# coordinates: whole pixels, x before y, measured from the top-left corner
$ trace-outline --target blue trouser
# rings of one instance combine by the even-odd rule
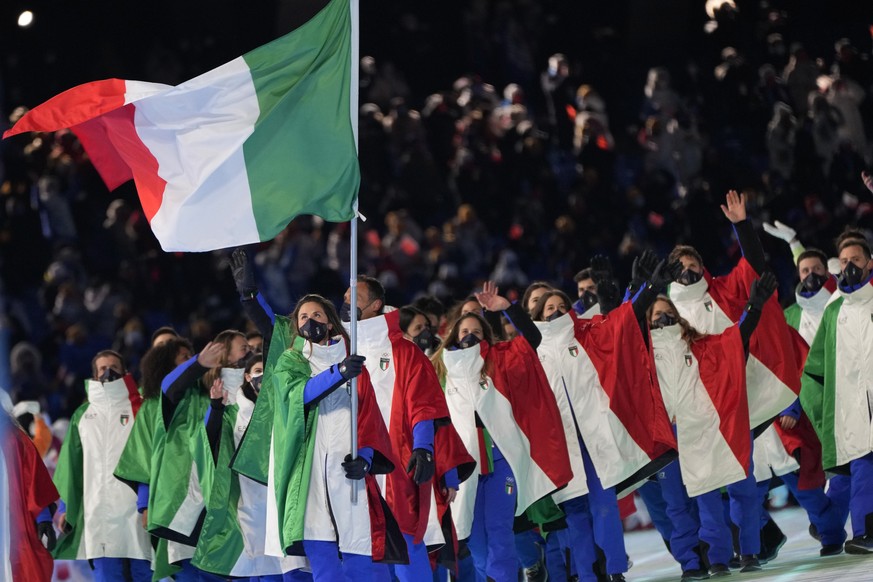
[[[135,582],[150,582],[152,575],[150,561],[139,559],[115,558],[97,558],[91,560],[93,567],[93,580],[96,582],[114,582],[126,580],[125,570],[129,567],[130,577]]]
[[[517,491],[515,480],[508,464],[504,458],[494,459],[494,469],[491,474],[479,475],[471,533],[468,543],[477,572],[482,577],[488,576],[499,581],[516,579],[518,574],[517,557],[513,529]]]
[[[268,575],[262,576],[253,576],[248,578],[246,582],[311,582],[313,579],[311,573],[299,569],[281,574]]]
[[[571,541],[569,529],[564,529],[550,533],[546,538],[546,563],[548,574],[548,580],[556,582],[567,582],[568,577],[567,550],[571,550]],[[570,559],[569,570],[571,575],[576,574],[575,568],[573,566],[573,559],[571,554]]]
[[[602,549],[606,558],[606,573],[610,575],[623,573],[628,570],[628,560],[623,537],[623,525],[617,503],[617,499],[614,487],[603,488],[584,443],[580,438],[580,443],[587,483],[589,489],[588,498],[592,520],[594,539],[595,543]],[[577,560],[576,565],[580,572],[587,571],[585,563]]]
[[[479,577],[474,566],[472,556],[468,555],[465,558],[458,560],[457,569],[458,567],[456,579],[460,582],[485,582],[485,579]],[[449,570],[443,566],[437,566],[432,576],[433,582],[445,582],[448,580]]]
[[[658,482],[661,488],[661,493],[666,505],[666,513],[672,525],[673,532],[670,538],[670,549],[673,556],[679,563],[682,571],[701,569],[700,556],[695,550],[699,544],[699,534],[700,524],[691,500],[687,495],[682,479],[678,461],[674,461],[662,469],[658,474]]]
[[[667,505],[662,495],[660,486],[658,481],[647,480],[637,491],[644,503],[652,520],[654,527],[665,541],[670,541],[673,527],[667,515]]]
[[[729,513],[731,521],[738,527],[740,551],[741,555],[757,555],[760,551],[760,517],[761,507],[759,500],[756,480],[754,474],[753,454],[754,440],[750,452],[748,478],[726,486],[729,497]]]
[[[191,559],[182,560],[178,565],[182,570],[172,576],[175,582],[199,582],[200,578],[200,572],[191,565]]]
[[[851,490],[849,506],[851,516],[853,536],[857,537],[867,535],[873,536],[873,452],[849,463],[851,474]],[[869,529],[867,526],[868,519],[871,523]]]
[[[849,516],[849,507],[851,492],[851,477],[848,475],[834,475],[829,479],[826,494],[835,507],[844,528]]]
[[[530,568],[539,563],[542,557],[541,547],[542,539],[540,535],[535,530],[531,529],[520,533],[515,534],[515,545],[520,568]]]
[[[695,550],[702,541],[708,545],[707,556],[710,564],[723,564],[727,565],[733,553],[730,530],[725,519],[721,493],[717,490],[690,498],[682,481],[680,463],[676,461],[665,467],[658,475],[658,480],[673,530],[673,534],[670,539],[671,552],[684,571],[702,568],[699,554]]]
[[[719,564],[728,565],[733,553],[733,548],[730,528],[724,514],[724,506],[720,490],[715,490],[697,496],[693,498],[696,504],[700,526],[699,539],[709,546],[707,556],[710,564]]]
[[[597,580],[593,568],[597,558],[595,544],[595,535],[589,496],[588,494],[565,501],[559,505],[564,512],[568,527],[566,536],[573,561],[579,569],[580,580],[584,581],[588,580],[593,581]]]
[[[833,504],[821,488],[803,490],[798,487],[798,476],[794,473],[789,473],[779,477],[801,506],[807,513],[810,521],[816,528],[820,536],[822,545],[840,545],[846,540],[845,523],[841,518],[840,509]],[[759,490],[762,489],[759,503],[763,504],[769,489],[766,483],[762,488],[759,484]],[[762,515],[767,516],[767,512],[762,511]],[[762,526],[766,519],[762,519]]]
[[[353,582],[359,581],[374,582],[382,578],[369,555],[352,554],[343,552],[340,560],[337,542],[303,540],[303,547],[312,569],[312,581],[317,582],[340,582],[344,581]]]
[[[403,565],[400,564],[391,566],[390,570],[395,577],[401,582],[420,582],[433,575],[426,546],[423,542],[415,545],[413,535],[403,533],[403,537],[406,542],[409,559],[409,564]]]

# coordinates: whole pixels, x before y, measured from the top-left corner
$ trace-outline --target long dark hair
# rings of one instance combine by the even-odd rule
[[[568,295],[562,291],[553,289],[552,289],[541,295],[533,309],[530,313],[530,316],[533,321],[545,321],[543,314],[547,300],[552,297],[557,296],[562,299],[567,307],[568,311],[572,310],[572,303]]]
[[[534,291],[545,288],[546,289],[553,289],[552,285],[544,281],[537,281],[530,284],[526,289],[523,295],[521,304],[523,309],[527,312],[531,312],[528,308],[529,300]]]
[[[241,388],[244,396],[253,402],[257,402],[258,394],[254,389],[250,382],[244,380]],[[256,354],[249,359],[244,370],[246,374],[251,374],[251,371],[254,366],[259,363],[263,363],[263,356],[260,354]]]
[[[429,320],[426,313],[418,308],[410,305],[399,308],[399,325],[402,332],[408,334],[408,328],[410,327],[416,316],[420,315],[424,317],[427,325],[429,326]]]
[[[436,352],[430,357],[438,376],[441,381],[445,380],[447,372],[442,356],[444,349],[457,345],[459,338],[459,332],[462,322],[469,318],[475,319],[481,324],[484,338],[481,340],[493,346],[495,340],[494,333],[491,327],[485,319],[476,313],[469,313],[458,318],[451,327],[447,336],[442,342]],[[487,369],[487,361],[484,367],[481,374],[486,375],[491,371]]]
[[[679,315],[678,309],[669,297],[665,295],[658,295],[657,299],[648,308],[646,314],[646,320],[647,324],[651,325],[651,320],[655,305],[659,300],[667,303],[675,316],[677,320],[677,324],[681,327],[682,331],[681,337],[689,347],[694,343],[701,339],[706,335],[695,329],[689,322]]]
[[[305,303],[312,302],[318,303],[323,309],[331,327],[329,334],[337,335],[341,335],[346,342],[349,343],[349,337],[343,326],[335,307],[332,303],[322,296],[317,294],[307,294],[298,301],[290,316],[292,331],[289,348],[290,350],[299,334],[297,322],[300,310]]]
[[[192,345],[187,339],[176,337],[161,345],[149,349],[143,357],[140,363],[140,368],[142,375],[142,394],[144,399],[155,398],[161,395],[161,384],[164,378],[177,367],[176,359],[181,349],[186,348],[193,353]]]

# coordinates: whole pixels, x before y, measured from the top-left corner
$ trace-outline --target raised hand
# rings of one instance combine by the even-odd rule
[[[666,259],[660,261],[657,265],[649,280],[653,287],[660,289],[676,281],[683,270],[682,265],[680,261],[674,261],[668,264]]]
[[[748,305],[749,309],[761,310],[766,302],[773,294],[777,287],[777,281],[772,272],[765,272],[760,278],[752,282],[750,291],[750,295]]]
[[[253,295],[257,292],[257,287],[255,283],[254,274],[252,267],[247,254],[243,247],[238,247],[233,252],[230,258],[230,265],[234,282],[238,291],[241,296],[246,297]]]
[[[198,355],[197,360],[200,365],[207,368],[215,368],[221,366],[221,360],[224,355],[225,350],[222,344],[213,342],[209,342]]]
[[[739,194],[734,190],[730,190],[726,196],[726,205],[721,205],[721,208],[726,217],[734,224],[742,221],[747,218],[746,211],[746,199],[745,194]]]
[[[499,290],[494,282],[489,281],[484,284],[482,291],[475,294],[476,299],[485,310],[490,311],[502,311],[506,309],[511,305],[509,301],[497,294]]]
[[[601,255],[596,255],[591,259],[590,266],[593,282],[599,286],[604,281],[613,279],[613,272],[611,263],[608,257]]]
[[[873,176],[865,171],[863,171],[861,176],[864,183],[868,190],[873,194]]]
[[[210,399],[214,400],[217,399],[221,399],[224,403],[226,399],[226,395],[223,382],[220,378],[216,378],[210,388]]]
[[[632,280],[641,283],[649,280],[657,267],[659,263],[659,259],[655,253],[648,249],[634,259],[632,267]]]
[[[795,230],[777,220],[774,224],[764,223],[763,226],[764,231],[768,234],[789,243],[793,242],[797,239]]]

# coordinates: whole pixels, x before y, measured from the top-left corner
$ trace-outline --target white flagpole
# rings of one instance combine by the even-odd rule
[[[358,115],[359,79],[359,0],[350,0],[351,32],[350,116],[356,149],[358,148]],[[356,195],[354,203],[355,216],[352,217],[350,227],[350,279],[349,283],[350,293],[350,353],[355,354],[357,350],[357,289],[358,255],[357,248],[358,216],[358,199]],[[351,382],[350,406],[351,426],[351,457],[356,458],[358,449],[358,395],[357,390],[358,382],[357,378],[353,378]],[[351,491],[351,503],[358,503],[358,484],[354,482]]]

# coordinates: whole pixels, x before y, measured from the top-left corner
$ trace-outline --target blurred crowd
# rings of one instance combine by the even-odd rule
[[[463,15],[470,59],[457,65],[458,78],[449,86],[414,92],[401,66],[368,56],[361,58],[359,136],[361,169],[359,271],[380,278],[392,304],[401,305],[427,293],[450,304],[490,278],[511,296],[534,280],[547,280],[559,288],[574,289],[573,275],[595,254],[609,254],[618,273],[629,272],[630,259],[646,247],[665,256],[676,243],[694,242],[715,274],[734,264],[739,249],[717,206],[729,187],[746,191],[752,216],[791,224],[804,244],[833,253],[832,239],[847,225],[873,230],[873,200],[858,176],[873,160],[873,65],[870,38],[834,38],[830,51],[813,52],[793,33],[791,13],[762,2],[743,15],[731,0],[707,1],[708,21],[695,42],[705,50],[652,67],[632,92],[619,69],[610,76],[597,73],[609,56],[569,46],[565,53],[539,54],[524,25],[537,3],[472,3]],[[134,371],[156,328],[171,324],[200,349],[218,330],[246,325],[228,268],[228,253],[166,254],[154,239],[131,184],[108,193],[72,132],[18,136],[1,143],[0,188],[0,341],[5,342],[0,377],[16,400],[40,400],[51,418],[65,417],[81,402],[92,354],[107,347],[121,352]],[[337,301],[348,284],[349,226],[301,216],[274,240],[252,249],[261,290],[278,312],[288,311],[304,291],[315,290]],[[793,269],[783,242],[763,241],[789,301]],[[26,109],[3,112],[11,125]]]

